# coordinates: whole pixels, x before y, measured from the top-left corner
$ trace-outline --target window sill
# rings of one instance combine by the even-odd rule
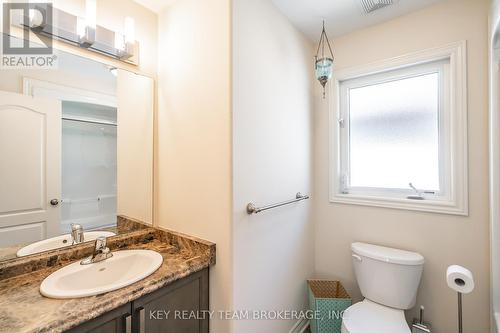
[[[433,200],[429,199],[423,200],[415,200],[403,198],[392,198],[347,194],[335,194],[330,197],[330,203],[336,203],[367,206],[388,208],[413,211],[417,211],[464,216],[468,216],[468,209],[467,205],[460,205],[455,202]]]

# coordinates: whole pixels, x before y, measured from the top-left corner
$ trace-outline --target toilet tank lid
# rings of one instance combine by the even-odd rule
[[[358,255],[385,262],[390,263],[404,265],[422,265],[424,262],[424,257],[418,253],[397,249],[370,244],[357,242],[351,245],[352,252]]]

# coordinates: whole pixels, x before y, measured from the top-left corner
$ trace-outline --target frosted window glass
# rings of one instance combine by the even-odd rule
[[[412,182],[417,188],[428,190],[439,190],[439,73],[433,73],[414,77],[357,88],[349,89],[350,123],[350,143],[349,147],[350,167],[350,185],[354,187],[409,189],[408,183]]]

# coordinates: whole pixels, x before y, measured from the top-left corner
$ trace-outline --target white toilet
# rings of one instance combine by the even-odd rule
[[[417,253],[362,243],[353,243],[351,247],[353,264],[356,278],[362,294],[365,298],[362,302],[354,304],[344,312],[342,327],[342,333],[410,333],[410,329],[405,319],[404,310],[410,309],[415,305],[417,292],[423,269],[424,257]]]

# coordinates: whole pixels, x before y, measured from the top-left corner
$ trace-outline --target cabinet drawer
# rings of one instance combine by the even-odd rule
[[[132,308],[130,303],[128,303],[97,318],[89,321],[68,331],[70,333],[131,333],[132,318],[131,313]],[[127,324],[129,327],[129,332],[127,332]]]

